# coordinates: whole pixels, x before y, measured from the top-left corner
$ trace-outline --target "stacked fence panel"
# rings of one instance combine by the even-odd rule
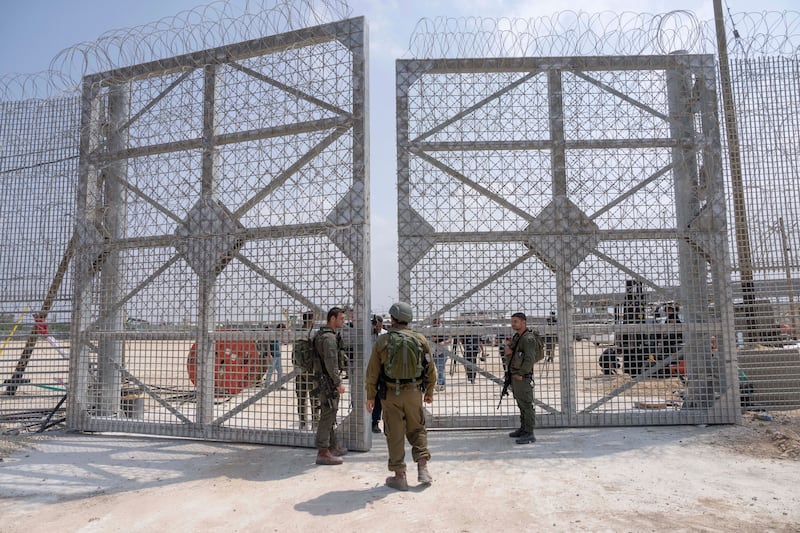
[[[64,96],[47,100],[0,102],[0,181],[2,192],[0,199],[0,224],[4,237],[0,242],[0,380],[0,421],[41,427],[55,421],[63,421],[69,362],[72,277],[69,271],[69,262],[73,251],[72,238],[78,158],[78,133],[79,101],[77,97]]]
[[[731,82],[736,116],[744,209],[731,213],[731,238],[733,243],[734,291],[739,368],[748,407],[756,409],[800,409],[800,313],[800,177],[800,62],[797,57],[758,57],[736,58],[731,63]],[[732,189],[728,197],[734,198]]]

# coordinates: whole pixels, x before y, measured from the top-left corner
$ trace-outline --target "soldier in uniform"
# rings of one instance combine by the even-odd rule
[[[512,315],[511,325],[515,333],[505,348],[505,364],[511,375],[511,388],[520,412],[520,427],[509,434],[509,437],[516,438],[516,444],[525,444],[535,442],[534,431],[533,381],[532,375],[537,349],[534,334],[527,327],[527,319],[525,313],[517,312]]]
[[[389,311],[391,319],[391,327],[388,334],[379,336],[375,342],[367,368],[365,384],[366,392],[366,410],[371,413],[374,409],[379,387],[386,394],[381,399],[383,410],[384,427],[389,455],[387,468],[395,474],[387,478],[386,483],[389,487],[403,491],[408,490],[406,471],[404,439],[407,438],[412,448],[412,457],[418,467],[418,482],[422,484],[431,484],[432,478],[427,467],[430,456],[427,444],[427,435],[424,418],[423,403],[432,403],[436,378],[436,368],[430,361],[431,349],[426,338],[417,332],[412,332],[418,339],[422,348],[423,371],[419,382],[403,383],[398,384],[386,381],[383,368],[388,356],[387,347],[392,331],[402,330],[411,331],[407,325],[414,319],[410,304],[399,302],[392,305]]]
[[[338,445],[335,430],[336,415],[338,411],[339,397],[346,391],[339,373],[339,361],[343,347],[343,343],[338,331],[343,326],[345,319],[345,312],[340,307],[333,307],[328,311],[326,325],[322,327],[314,338],[315,348],[319,356],[315,363],[315,379],[319,382],[326,379],[332,388],[328,391],[325,386],[320,386],[319,402],[320,406],[320,415],[315,444],[318,450],[316,465],[337,465],[343,462],[341,456],[347,453],[346,449]]]
[[[310,393],[314,388],[314,373],[302,371],[295,376],[295,392],[297,399],[297,407],[300,424],[300,429],[311,429],[315,428],[319,418],[319,404],[318,399]],[[314,327],[314,315],[312,311],[303,312],[303,323],[302,328],[306,331],[309,338]],[[307,404],[311,412],[311,423],[307,418]]]

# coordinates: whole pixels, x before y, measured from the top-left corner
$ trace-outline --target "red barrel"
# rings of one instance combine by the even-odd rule
[[[234,395],[257,383],[264,374],[265,368],[255,342],[250,340],[216,340],[215,345],[214,386],[214,396]],[[191,382],[196,385],[197,369],[197,361],[196,344],[193,344],[190,349],[187,361],[187,369]]]

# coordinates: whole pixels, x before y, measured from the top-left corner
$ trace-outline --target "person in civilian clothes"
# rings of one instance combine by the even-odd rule
[[[372,425],[372,433],[380,433],[379,421],[381,420],[382,410],[380,397],[378,394],[375,399],[375,404],[371,415]],[[386,331],[383,327],[383,317],[379,315],[374,314],[371,321],[372,327],[372,335],[373,347],[378,337],[386,333]]]

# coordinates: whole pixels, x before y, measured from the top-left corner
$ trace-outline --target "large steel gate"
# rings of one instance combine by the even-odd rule
[[[329,306],[350,306],[355,325],[344,339],[352,349],[351,368],[362,369],[369,307],[368,178],[365,160],[367,133],[364,19],[357,18],[90,76],[84,79],[71,356],[69,426],[79,430],[129,432],[313,446],[313,412],[291,360],[292,340],[308,335],[299,317],[312,310],[319,326]],[[363,420],[363,390],[362,371],[351,371],[341,410],[343,441],[353,449],[367,448]]]
[[[535,366],[537,424],[552,426],[734,422],[739,415],[739,392],[736,380],[726,221],[713,57],[675,54],[664,56],[406,60],[397,62],[398,116],[398,185],[400,298],[411,302],[421,320],[417,325],[447,357],[444,380],[430,413],[433,427],[513,426],[516,410],[511,399],[496,409],[503,368],[500,355],[512,312],[525,311],[529,325],[545,336],[548,357]]]

